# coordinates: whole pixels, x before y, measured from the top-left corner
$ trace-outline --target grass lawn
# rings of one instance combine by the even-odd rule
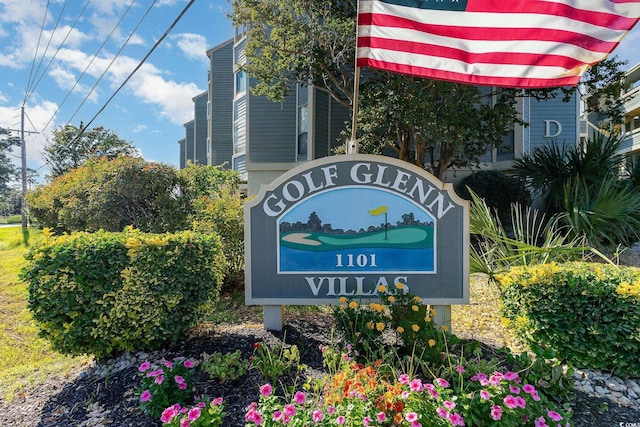
[[[38,337],[38,328],[27,307],[28,299],[27,285],[18,279],[19,271],[27,263],[23,257],[29,246],[39,235],[38,230],[30,229],[24,234],[19,226],[18,227],[0,228],[0,343],[0,397],[10,401],[26,385],[40,381],[51,376],[63,376],[91,361],[88,357],[70,357],[62,355],[52,350],[48,342]]]

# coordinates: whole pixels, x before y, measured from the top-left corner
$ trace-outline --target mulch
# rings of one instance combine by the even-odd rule
[[[103,378],[76,372],[65,378],[51,378],[48,382],[24,389],[9,403],[0,398],[0,425],[20,427],[86,427],[109,426],[144,427],[161,426],[160,422],[149,418],[140,411],[134,392],[139,383],[136,365]],[[262,325],[257,323],[227,324],[200,328],[180,342],[152,355],[169,359],[179,356],[201,359],[203,353],[242,351],[243,357],[249,357],[253,351],[253,344],[260,341],[275,342],[285,339],[287,343],[297,345],[301,354],[301,363],[308,365],[304,375],[318,376],[322,374],[322,360],[319,346],[329,344],[332,319],[326,313],[287,316],[285,330],[277,333],[263,330]],[[224,398],[226,414],[224,427],[244,426],[245,407],[258,398],[258,386],[265,382],[257,371],[250,370],[238,380],[223,383],[204,377],[198,378],[196,385],[197,390],[213,398],[220,396]],[[602,427],[640,427],[640,411],[615,405],[605,399],[593,397],[578,393],[572,404],[574,410],[573,425],[579,427],[593,426]],[[491,352],[492,345],[484,343],[487,352]]]

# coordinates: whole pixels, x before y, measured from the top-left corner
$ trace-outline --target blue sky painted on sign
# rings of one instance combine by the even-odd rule
[[[378,225],[384,222],[384,214],[377,216],[372,215],[368,212],[381,206],[387,206],[388,223],[395,225],[397,221],[401,221],[403,214],[413,212],[415,218],[423,222],[433,221],[433,217],[419,205],[395,193],[382,190],[364,187],[342,188],[327,192],[319,193],[304,200],[296,205],[279,220],[294,223],[298,221],[306,223],[311,213],[315,211],[324,224],[330,224],[335,229],[341,228],[345,230],[351,229],[356,231],[362,228],[367,228],[371,225]]]

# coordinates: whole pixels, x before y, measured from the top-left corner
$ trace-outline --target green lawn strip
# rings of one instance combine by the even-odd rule
[[[26,284],[18,279],[19,272],[26,262],[23,257],[27,249],[23,244],[23,236],[20,228],[0,229],[0,340],[3,344],[0,348],[0,396],[10,401],[15,394],[26,385],[41,382],[52,376],[63,376],[91,360],[87,357],[69,357],[53,351],[47,341],[38,337],[38,328],[27,307],[28,295]]]

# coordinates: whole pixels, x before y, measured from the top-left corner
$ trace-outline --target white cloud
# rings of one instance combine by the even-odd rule
[[[176,42],[177,47],[181,50],[185,57],[189,59],[201,61],[206,63],[208,60],[206,55],[207,45],[207,41],[205,37],[199,34],[189,33],[182,33],[171,36],[170,39]]]
[[[132,131],[135,134],[142,132],[148,129],[149,127],[145,125],[139,125],[135,127],[134,127]]]

